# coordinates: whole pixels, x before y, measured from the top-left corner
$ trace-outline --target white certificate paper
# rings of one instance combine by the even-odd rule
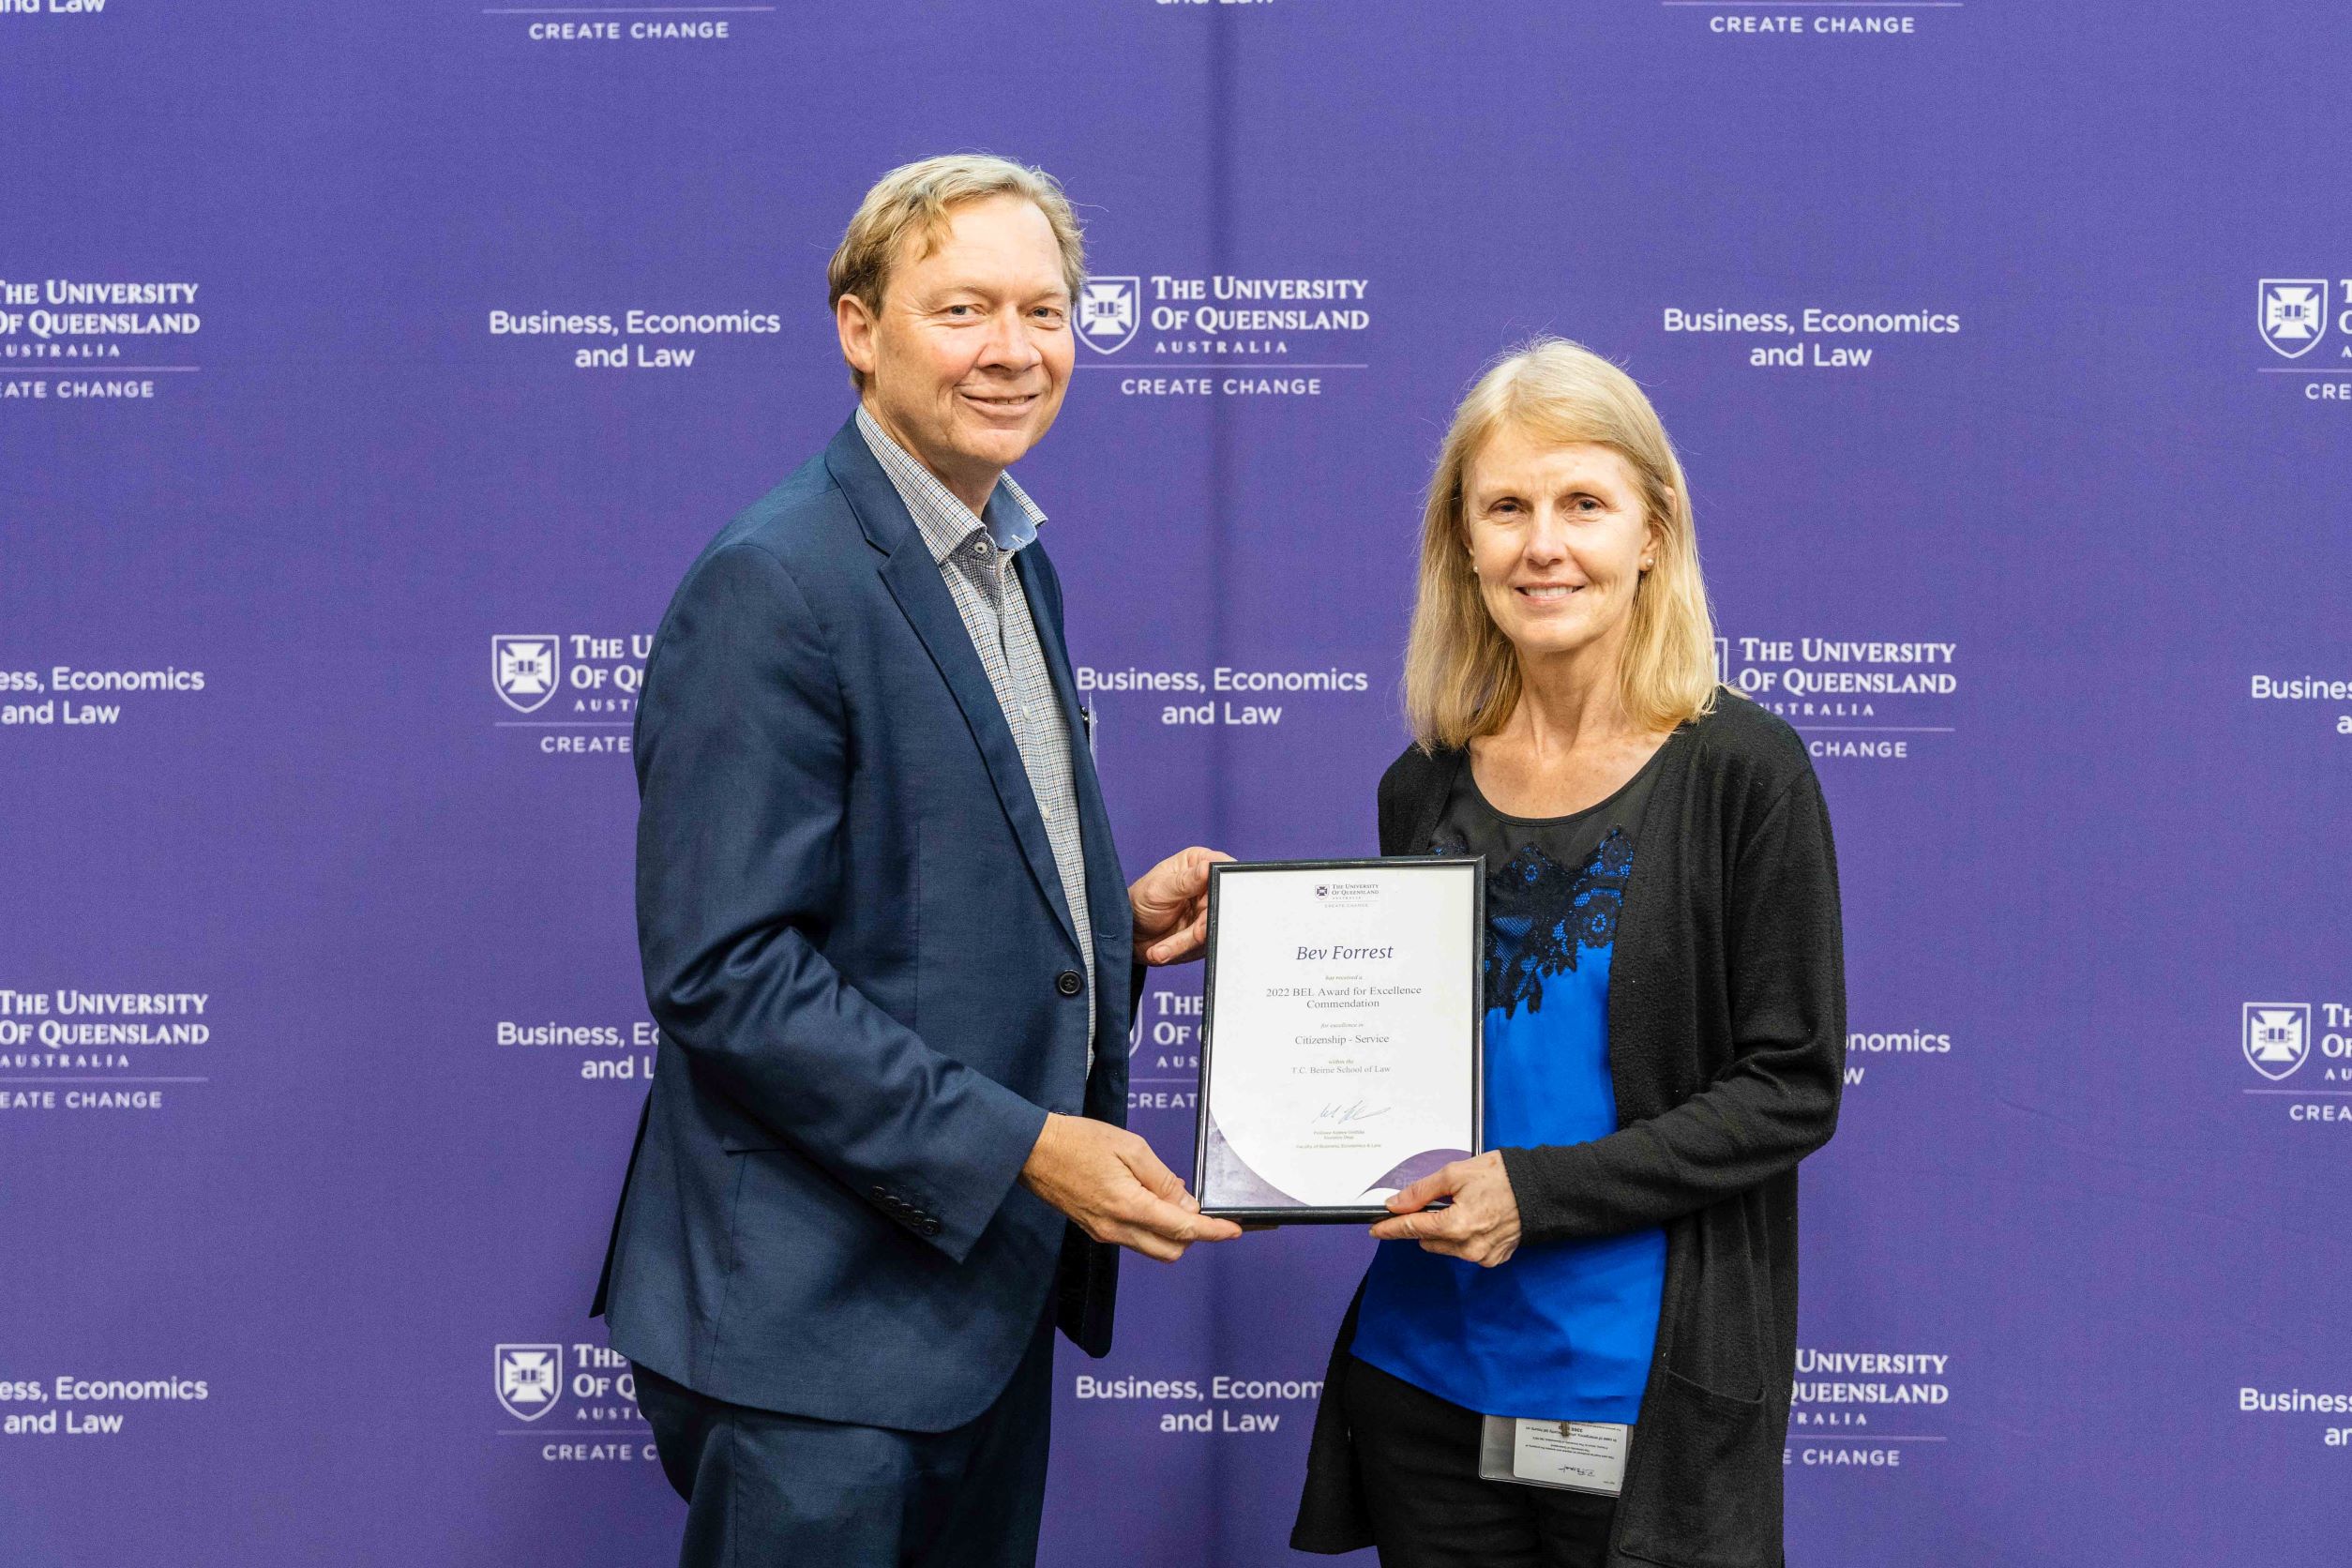
[[[1353,1219],[1376,1213],[1395,1190],[1479,1149],[1483,863],[1477,857],[1219,865],[1213,868],[1196,1191],[1206,1213],[1283,1220]]]

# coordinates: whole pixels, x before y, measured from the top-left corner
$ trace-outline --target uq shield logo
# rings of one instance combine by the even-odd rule
[[[495,1385],[499,1401],[508,1413],[524,1422],[535,1421],[556,1406],[562,1387],[562,1347],[552,1344],[499,1344],[495,1349]]]
[[[2277,353],[2290,359],[2301,356],[2317,344],[2326,330],[2329,285],[2325,279],[2265,279],[2260,282],[2258,324],[2263,340]]]
[[[1083,284],[1078,307],[1077,331],[1080,339],[1099,353],[1108,355],[1119,352],[1133,339],[1140,322],[1140,279],[1137,277],[1089,278]]]
[[[2264,1078],[2275,1081],[2284,1079],[2299,1069],[2308,1058],[2311,1013],[2309,1003],[2250,1003],[2243,1005],[2242,1049],[2249,1063]]]
[[[560,671],[560,638],[550,635],[500,635],[493,638],[493,681],[499,696],[510,707],[527,716],[544,705],[557,689]]]

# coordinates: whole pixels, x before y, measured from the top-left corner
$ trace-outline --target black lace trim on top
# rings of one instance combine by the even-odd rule
[[[1499,871],[1490,867],[1486,887],[1487,924],[1484,945],[1484,975],[1486,1006],[1501,1006],[1509,1018],[1524,1003],[1530,1013],[1540,1012],[1545,978],[1578,969],[1580,951],[1611,947],[1633,860],[1633,841],[1622,828],[1611,827],[1581,868],[1573,871],[1532,843],[1521,847]],[[1442,830],[1430,848],[1434,854],[1470,853],[1467,839]]]

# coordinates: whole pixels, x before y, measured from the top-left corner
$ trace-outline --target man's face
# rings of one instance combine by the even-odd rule
[[[946,234],[927,255],[920,233],[906,236],[877,313],[848,294],[837,303],[837,319],[844,357],[867,378],[862,400],[887,432],[977,512],[1002,471],[1021,458],[1053,423],[1075,359],[1069,296],[1059,246],[1044,212],[1023,198],[999,195],[952,208]]]

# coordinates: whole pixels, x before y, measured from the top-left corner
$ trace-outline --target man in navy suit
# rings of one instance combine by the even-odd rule
[[[662,1042],[596,1307],[632,1363],[667,1474],[689,1504],[683,1564],[985,1565],[1033,1563],[1046,1462],[1053,1324],[1097,1357],[1109,1346],[1117,1244],[1166,1260],[1239,1229],[1209,1217],[1142,1139],[1124,1130],[1127,1030],[1144,965],[1192,958],[1201,946],[1210,850],[1188,849],[1124,886],[1069,671],[1058,580],[1036,536],[1043,514],[1004,472],[1050,428],[1068,382],[1083,249],[1066,201],[1049,175],[996,158],[934,158],[892,172],[867,195],[833,260],[828,281],[860,406],[822,453],[724,528],[686,574],[656,638],[637,717],[639,926],[648,996]]]

